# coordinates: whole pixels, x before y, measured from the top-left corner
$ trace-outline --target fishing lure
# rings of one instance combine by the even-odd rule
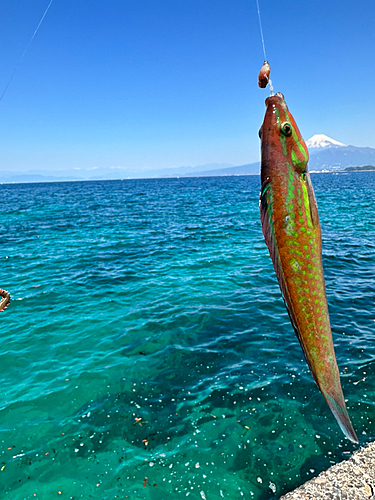
[[[332,338],[326,295],[322,261],[321,231],[316,200],[307,166],[309,157],[307,147],[281,93],[266,98],[266,113],[259,133],[261,140],[261,178],[260,209],[263,234],[268,248],[291,322],[302,348],[313,377],[343,432],[352,442],[359,443],[348,415],[342,391]]]
[[[266,87],[269,82],[269,77],[271,69],[268,62],[266,61],[265,61],[262,66],[258,76],[258,86],[261,88],[266,88]]]

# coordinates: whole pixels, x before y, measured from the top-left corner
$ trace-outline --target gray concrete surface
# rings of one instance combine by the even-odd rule
[[[295,490],[281,497],[280,500],[355,500],[375,500],[375,441],[357,451],[347,460],[333,466],[326,471],[322,472],[315,478],[307,482]]]

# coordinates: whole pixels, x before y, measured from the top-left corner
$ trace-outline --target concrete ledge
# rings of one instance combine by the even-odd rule
[[[368,500],[375,500],[375,442],[362,448],[354,453],[350,459],[335,465],[320,474],[316,477],[295,490],[281,497],[280,500]]]

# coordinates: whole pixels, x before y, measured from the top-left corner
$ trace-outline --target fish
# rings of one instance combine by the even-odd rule
[[[266,88],[266,87],[269,82],[269,77],[271,69],[269,65],[268,61],[264,61],[258,76],[258,86],[261,88]]]
[[[295,121],[287,106],[283,94],[278,93],[265,99],[266,109],[264,120],[259,132],[261,143],[261,188],[259,201],[262,230],[273,264],[277,278],[293,328],[301,345],[307,363],[314,379],[345,436],[355,443],[359,443],[348,414],[341,386],[340,377],[333,344],[323,271],[321,229],[319,221],[318,209],[308,169],[309,152]]]

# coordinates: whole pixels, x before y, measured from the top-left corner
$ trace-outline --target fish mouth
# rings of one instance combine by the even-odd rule
[[[272,95],[265,100],[265,104],[267,108],[270,105],[278,104],[282,104],[285,105],[285,100],[284,95],[280,92],[279,92],[274,95]]]

